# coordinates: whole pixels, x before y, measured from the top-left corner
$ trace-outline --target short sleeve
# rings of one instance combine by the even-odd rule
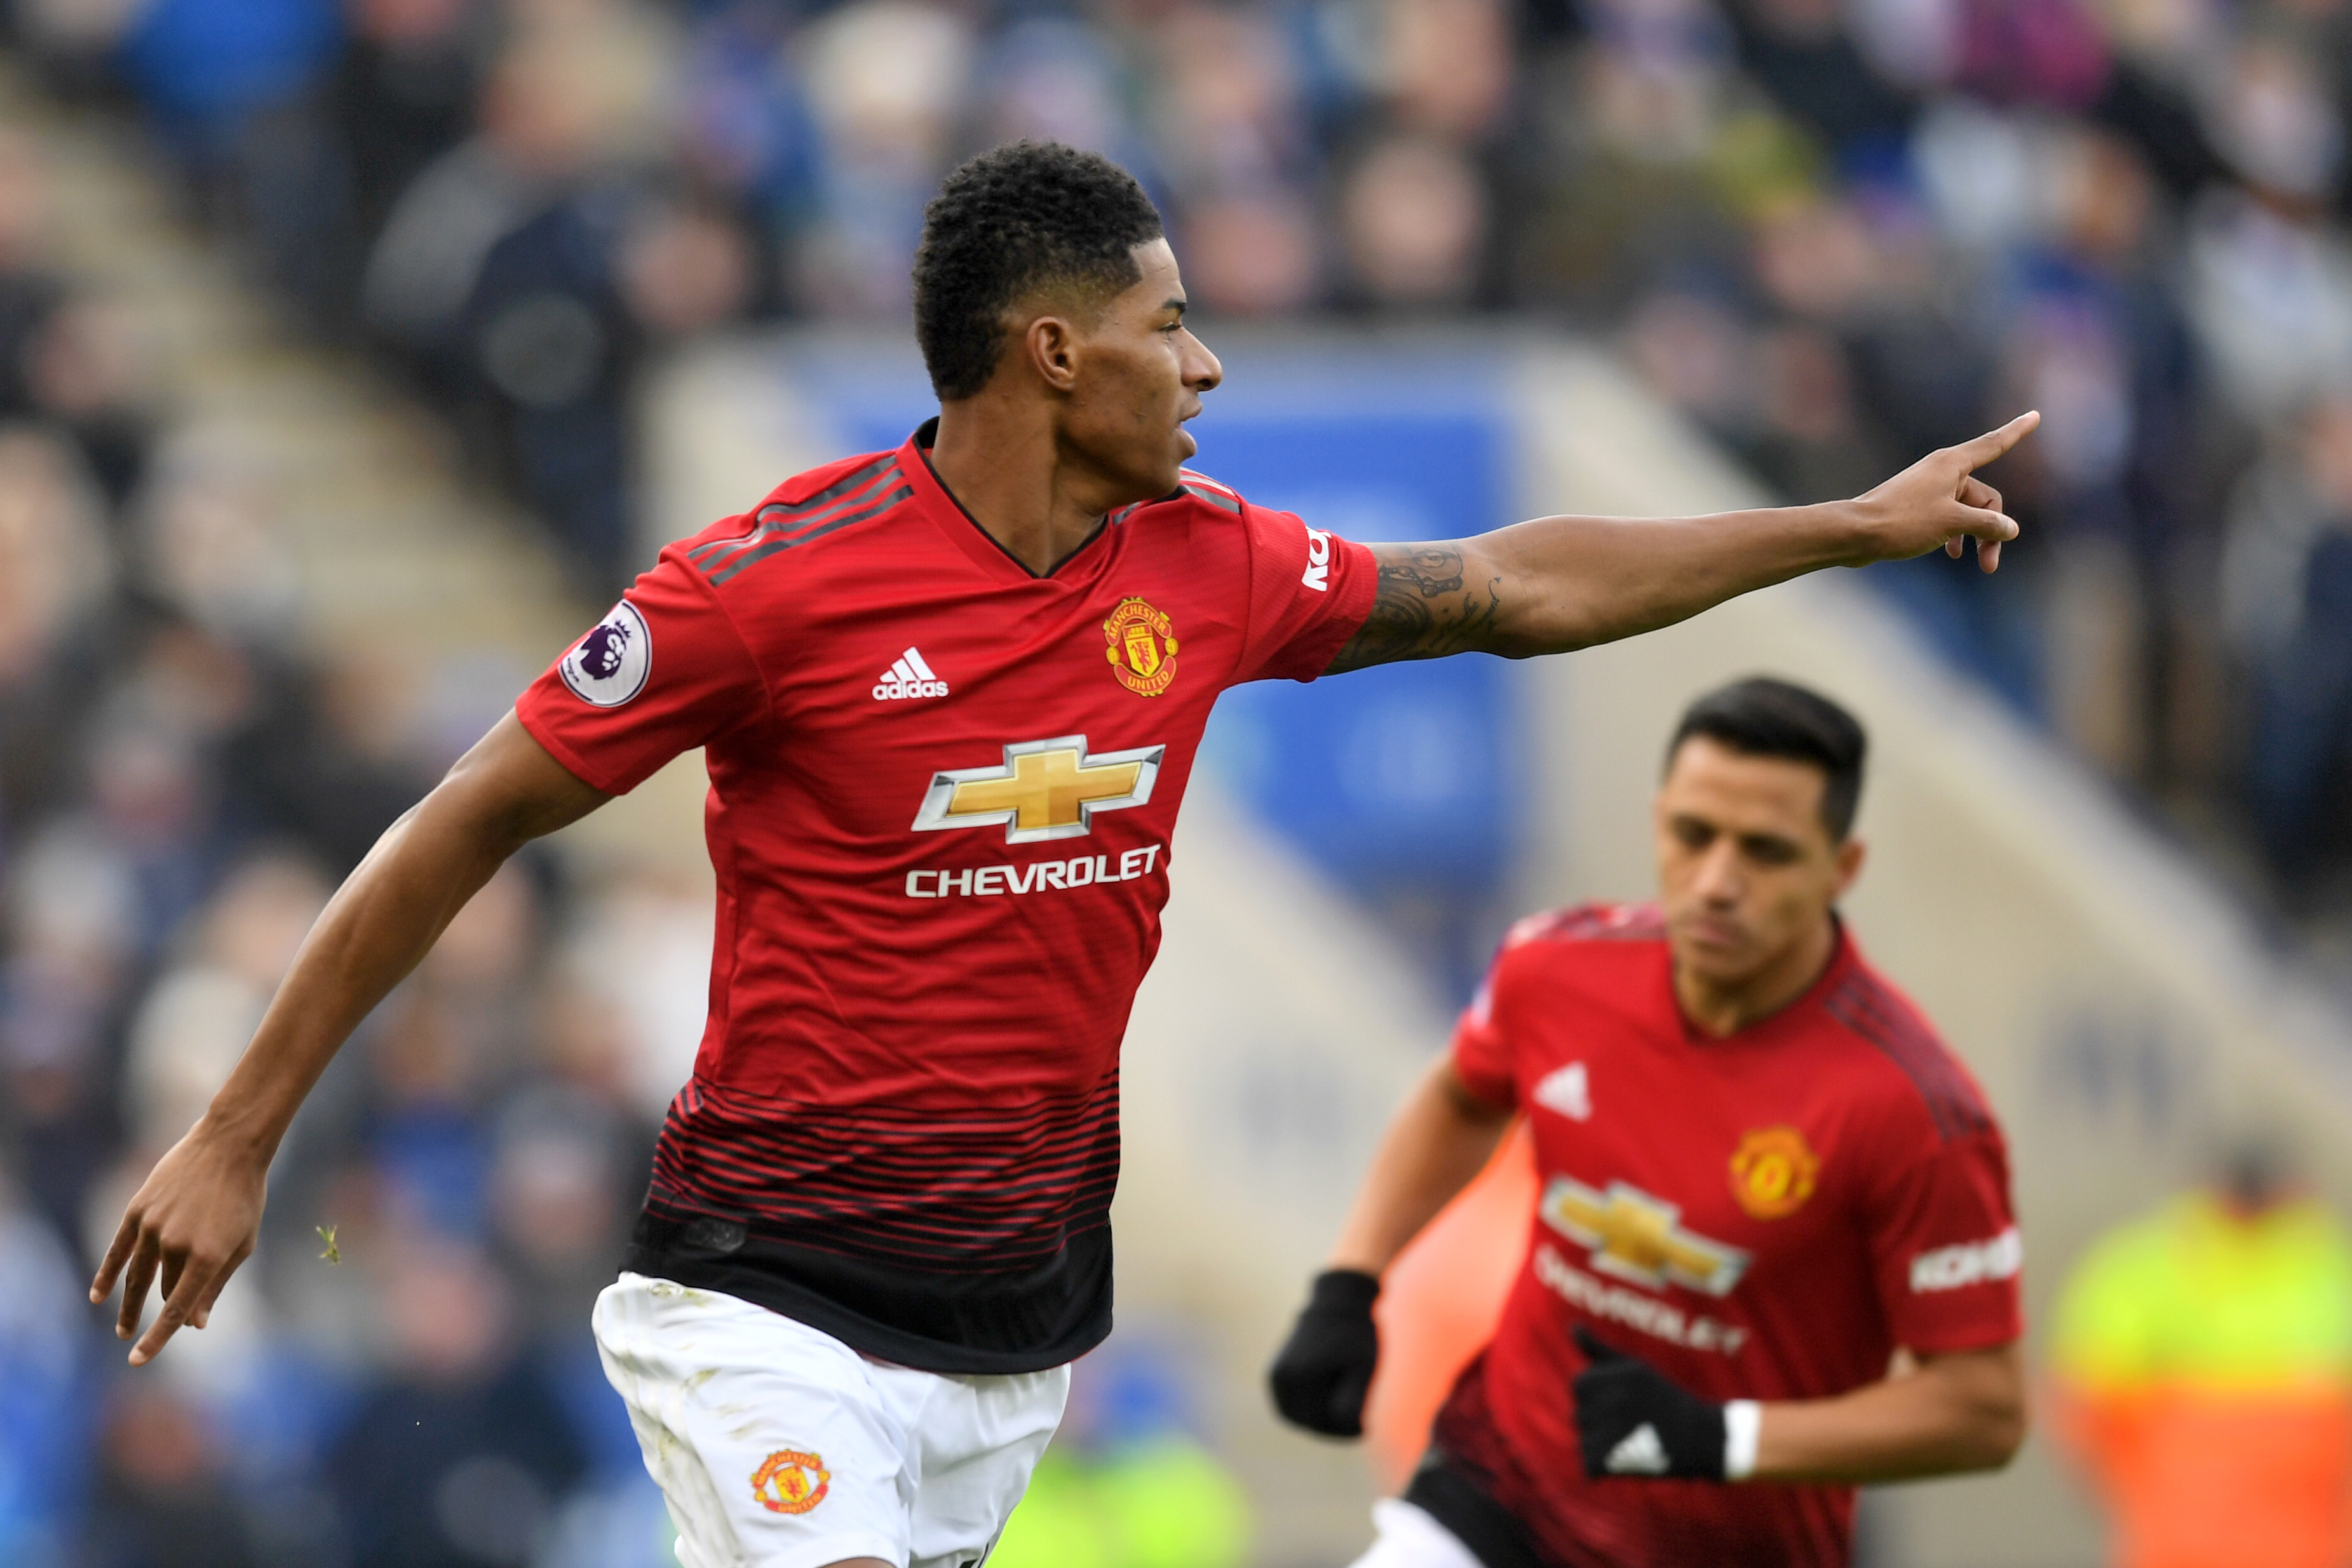
[[[1883,1309],[1896,1342],[1916,1352],[1935,1353],[1984,1349],[2011,1342],[2022,1333],[2020,1286],[2023,1247],[2011,1205],[2006,1151],[1997,1128],[1989,1127],[1941,1139],[1889,1174],[1873,1192],[1866,1226]]]
[[[1481,1100],[1497,1107],[1516,1107],[1517,1100],[1516,1065],[1506,1030],[1496,1016],[1496,994],[1507,954],[1498,954],[1472,1000],[1457,1019],[1449,1048],[1454,1069],[1465,1088]]]
[[[1249,598],[1244,649],[1233,679],[1236,683],[1272,678],[1309,681],[1319,676],[1370,615],[1378,573],[1371,552],[1365,546],[1307,526],[1297,516],[1240,502],[1240,517],[1249,534]]]
[[[606,794],[625,794],[676,756],[767,714],[767,694],[757,663],[708,584],[673,545],[610,612],[534,682],[515,705],[519,721],[568,771]]]

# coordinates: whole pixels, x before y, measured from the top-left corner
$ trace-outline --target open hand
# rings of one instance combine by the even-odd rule
[[[235,1270],[254,1251],[265,1200],[267,1161],[200,1122],[160,1160],[129,1205],[89,1290],[92,1304],[103,1302],[120,1279],[123,1288],[116,1330],[118,1340],[136,1336],[151,1283],[156,1283],[163,1303],[162,1312],[129,1354],[133,1366],[151,1361],[181,1326],[205,1327],[212,1306]]]
[[[2003,455],[2039,426],[2041,415],[2033,410],[1965,443],[1934,451],[1861,497],[1858,502],[1870,527],[1866,561],[1908,559],[1940,546],[1958,559],[1968,538],[1977,540],[1980,569],[1988,574],[1998,569],[2002,543],[2016,537],[2018,525],[2002,512],[2000,491],[1974,477],[1974,471]]]

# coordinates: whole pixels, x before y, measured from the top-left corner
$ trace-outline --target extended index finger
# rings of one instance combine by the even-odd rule
[[[1970,469],[1981,467],[2002,456],[2039,426],[2041,416],[2037,409],[2022,414],[1999,427],[1964,443],[1955,449],[1966,459]]]
[[[89,1300],[93,1305],[102,1302],[112,1291],[121,1271],[131,1257],[137,1239],[140,1225],[133,1212],[126,1211],[113,1239],[93,1279],[89,1291]]]

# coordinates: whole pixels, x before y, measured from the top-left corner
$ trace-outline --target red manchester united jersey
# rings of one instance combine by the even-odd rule
[[[2011,1215],[2004,1142],[1974,1082],[1905,997],[1866,966],[1843,930],[1828,970],[1801,999],[1771,1017],[1720,1040],[1690,1029],[1673,994],[1669,952],[1654,910],[1597,906],[1533,918],[1515,928],[1453,1041],[1456,1070],[1478,1096],[1522,1109],[1534,1129],[1539,1197],[1528,1256],[1490,1347],[1464,1375],[1436,1422],[1433,1440],[1447,1459],[1520,1518],[1545,1555],[1567,1568],[1832,1567],[1849,1561],[1853,1496],[1851,1488],[1583,1478],[1570,1388],[1584,1363],[1570,1332],[1580,1323],[1707,1399],[1803,1399],[1835,1395],[1885,1377],[1896,1347],[1925,1353],[1997,1347],[2019,1337],[2020,1237]]]
[[[978,528],[930,470],[928,426],[896,452],[854,457],[788,480],[753,511],[676,545],[518,703],[521,722],[567,769],[604,792],[625,792],[683,750],[703,746],[711,782],[705,818],[719,900],[708,1025],[693,1076],[670,1109],[627,1267],[761,1302],[891,1361],[947,1373],[1031,1371],[1072,1359],[1108,1331],[1111,1268],[1108,1214],[1118,1163],[1118,1052],[1133,997],[1158,944],[1177,812],[1213,700],[1232,684],[1318,675],[1369,614],[1375,582],[1369,553],[1193,474],[1169,498],[1120,511],[1049,575],[1036,577]]]

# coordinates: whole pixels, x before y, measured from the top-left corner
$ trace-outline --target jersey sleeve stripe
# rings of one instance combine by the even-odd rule
[[[799,531],[772,539],[742,553],[726,564],[708,574],[712,585],[722,585],[743,571],[765,560],[839,530],[883,515],[913,497],[913,488],[904,482],[865,507],[814,526],[803,526]]]
[[[1823,1001],[1824,1009],[1853,1033],[1880,1051],[1908,1078],[1921,1096],[1940,1138],[1947,1142],[1989,1131],[1994,1124],[1978,1092],[1945,1046],[1900,999],[1866,970],[1857,969]]]
[[[758,510],[754,520],[760,526],[746,534],[702,543],[687,553],[698,565],[757,539],[761,530],[776,521],[808,516],[835,503],[853,500],[856,493],[887,478],[897,467],[896,454],[887,454],[862,467],[797,503],[770,502]]]
[[[803,502],[795,504],[770,503],[755,513],[756,526],[747,533],[698,545],[688,552],[688,562],[708,574],[725,565],[729,557],[754,548],[780,534],[796,533],[865,504],[901,478],[894,457],[884,458]]]
[[[1237,496],[1205,483],[1198,482],[1189,477],[1180,487],[1184,492],[1238,516],[1242,510],[1242,502]]]

